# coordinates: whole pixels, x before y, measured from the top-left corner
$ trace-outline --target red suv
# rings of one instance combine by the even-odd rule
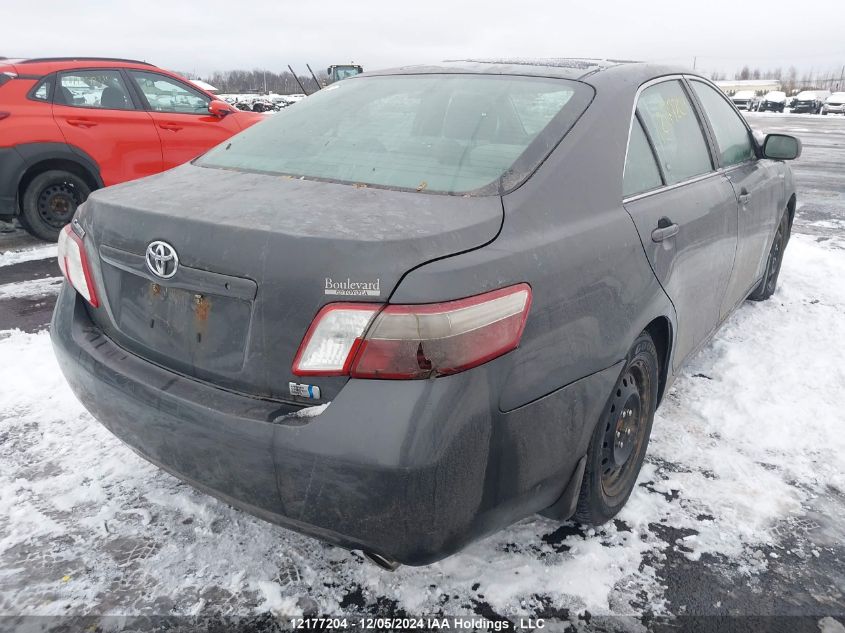
[[[0,220],[8,220],[17,215],[22,226],[39,238],[53,240],[92,190],[160,172],[192,159],[261,119],[266,115],[239,111],[178,76],[141,61],[97,58],[62,58],[11,60],[0,58]]]

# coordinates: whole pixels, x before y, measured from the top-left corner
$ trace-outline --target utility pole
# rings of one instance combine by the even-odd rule
[[[264,95],[268,94],[267,91],[266,71],[266,68],[263,72],[264,93]]]

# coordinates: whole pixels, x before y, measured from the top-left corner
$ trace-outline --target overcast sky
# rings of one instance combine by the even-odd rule
[[[205,74],[215,70],[264,68],[279,71],[289,64],[304,74],[306,61],[316,70],[331,63],[358,62],[368,69],[454,58],[518,56],[523,57],[603,57],[651,60],[692,65],[696,56],[698,70],[732,72],[745,63],[765,69],[794,65],[802,71],[839,71],[845,64],[845,4],[840,0],[784,1],[582,0],[578,2],[521,0],[481,1],[325,0],[321,2],[286,2],[282,0],[87,0],[33,0],[3,3],[0,13],[0,56],[63,56],[80,54],[140,58],[166,68]]]

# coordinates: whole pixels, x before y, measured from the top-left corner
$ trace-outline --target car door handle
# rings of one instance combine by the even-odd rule
[[[159,127],[166,130],[177,131],[181,130],[182,128],[183,127],[176,124],[170,123],[161,123],[160,122]]]
[[[751,195],[749,191],[744,187],[742,187],[740,193],[739,198],[739,202],[743,205],[747,204],[751,200]]]
[[[89,127],[93,127],[97,125],[97,123],[91,120],[82,118],[67,118],[66,120],[68,124],[77,127],[81,127],[85,128]]]
[[[658,228],[654,229],[651,234],[652,241],[657,242],[663,241],[678,234],[680,228],[678,224],[672,223],[667,218],[662,218],[658,224]]]

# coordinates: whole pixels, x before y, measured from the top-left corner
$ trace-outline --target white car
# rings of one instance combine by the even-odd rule
[[[824,115],[831,113],[845,114],[845,92],[835,92],[826,99],[822,107],[821,112]]]
[[[757,102],[757,98],[754,91],[748,90],[744,90],[738,91],[731,97],[732,101],[737,108],[737,109],[750,111],[755,109]]]

